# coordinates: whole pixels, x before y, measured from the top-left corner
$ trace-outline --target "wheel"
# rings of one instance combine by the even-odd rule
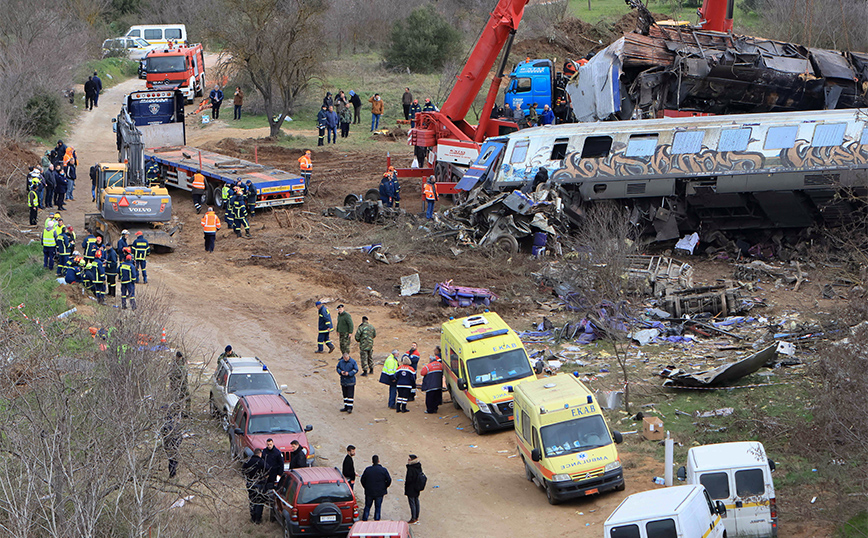
[[[225,431],[229,432],[230,424],[228,414],[222,413],[221,414],[221,423],[224,430]]]
[[[239,459],[238,455],[234,441],[234,440],[230,435],[230,455],[232,460],[235,461]]]
[[[548,482],[545,487],[545,491],[547,500],[549,504],[554,505],[559,504],[560,501],[555,498],[553,492],[553,483]]]
[[[519,248],[518,240],[513,236],[509,234],[502,234],[491,242],[492,248],[508,254],[515,254],[518,252]]]
[[[354,206],[357,204],[361,201],[358,195],[354,194],[349,194],[344,198],[343,205],[346,206]]]
[[[218,409],[215,404],[213,398],[213,394],[209,399],[209,413],[212,418],[217,418],[220,414]]]
[[[293,536],[290,530],[289,525],[288,523],[284,522],[284,538],[293,538]]]
[[[218,193],[219,188],[213,183],[209,181],[206,184],[206,189],[205,204],[212,205],[216,204],[217,197],[219,196]]]
[[[453,407],[457,410],[461,410],[461,407],[454,395],[452,391],[451,387],[448,388]]]
[[[525,460],[525,465],[526,479],[529,481],[533,481],[534,476],[532,471],[528,463]]]
[[[615,490],[616,491],[623,491],[626,489],[626,485],[625,482],[622,482],[622,484],[616,487]]]
[[[478,435],[482,435],[484,432],[478,419],[478,413],[474,413],[472,416],[472,425],[474,430]]]
[[[269,506],[269,521],[272,522],[276,522],[277,519],[275,513],[274,506],[273,504]]]
[[[317,505],[310,514],[310,523],[319,533],[327,535],[335,533],[341,525],[343,518],[340,508],[331,502],[328,502]],[[322,519],[328,517],[329,521],[323,523]]]
[[[372,188],[365,192],[364,199],[369,200],[375,202],[380,200],[379,189]]]

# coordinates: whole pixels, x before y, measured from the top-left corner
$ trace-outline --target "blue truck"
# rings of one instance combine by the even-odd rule
[[[504,102],[509,104],[513,109],[520,107],[527,114],[532,104],[536,102],[538,114],[542,112],[545,105],[549,106],[554,112],[559,123],[566,123],[574,121],[570,100],[565,88],[570,76],[577,71],[577,64],[571,60],[567,60],[562,71],[557,70],[552,60],[544,59],[528,59],[515,65],[509,76],[510,82],[505,92]]]

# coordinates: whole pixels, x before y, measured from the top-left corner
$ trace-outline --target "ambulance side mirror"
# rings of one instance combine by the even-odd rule
[[[776,468],[776,464],[775,463],[772,459],[768,459],[768,464],[771,472],[774,472]]]
[[[621,444],[623,441],[623,435],[618,431],[612,431],[612,436],[616,444]]]
[[[541,453],[540,449],[536,448],[531,451],[531,457],[532,461],[537,462],[541,461]]]
[[[680,481],[685,481],[687,477],[686,470],[687,469],[683,466],[682,466],[677,469],[677,479]]]
[[[467,383],[463,378],[459,378],[457,381],[457,386],[459,390],[463,391],[467,390]]]
[[[715,505],[717,514],[721,516],[722,518],[726,518],[727,514],[727,512],[726,507],[722,501],[718,500]]]

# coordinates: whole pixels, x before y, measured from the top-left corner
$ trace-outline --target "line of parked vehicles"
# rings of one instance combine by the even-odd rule
[[[624,491],[625,483],[621,461],[615,445],[622,442],[622,433],[611,430],[593,393],[578,378],[578,373],[538,378],[539,367],[533,364],[517,334],[495,313],[487,313],[446,321],[441,327],[441,347],[447,387],[455,407],[469,415],[477,434],[513,427],[526,478],[542,488],[550,504],[613,490]],[[285,474],[273,492],[270,517],[282,525],[286,536],[342,534],[351,530],[359,515],[354,494],[338,469],[313,468],[316,454],[306,435],[313,427],[303,426],[282,392],[287,386],[279,385],[266,365],[259,358],[220,357],[210,392],[210,413],[220,418],[229,435],[231,456],[241,459],[246,449],[262,448],[270,437],[284,454]],[[678,470],[678,477],[688,485],[649,490],[627,497],[605,521],[605,538],[662,538],[777,537],[777,512],[772,473],[775,467],[760,442],[746,441],[693,447],[688,451],[687,465]],[[289,470],[290,443],[297,440],[306,454],[309,468]],[[394,536],[375,532],[367,536]]]

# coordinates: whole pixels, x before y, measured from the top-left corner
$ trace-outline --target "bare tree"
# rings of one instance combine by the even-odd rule
[[[830,2],[815,0],[757,0],[756,10],[764,23],[760,31],[764,36],[798,43],[810,47],[818,47],[856,51],[868,50],[868,31],[863,23],[868,17],[868,4],[862,0],[837,0]]]
[[[292,113],[297,100],[321,66],[323,56],[321,52],[320,20],[326,6],[323,0],[222,0],[222,12],[233,14],[228,17],[221,17],[209,26],[208,34],[224,46],[220,62],[225,69],[244,71],[263,99],[264,109],[269,121],[271,138],[278,137],[283,120]]]

